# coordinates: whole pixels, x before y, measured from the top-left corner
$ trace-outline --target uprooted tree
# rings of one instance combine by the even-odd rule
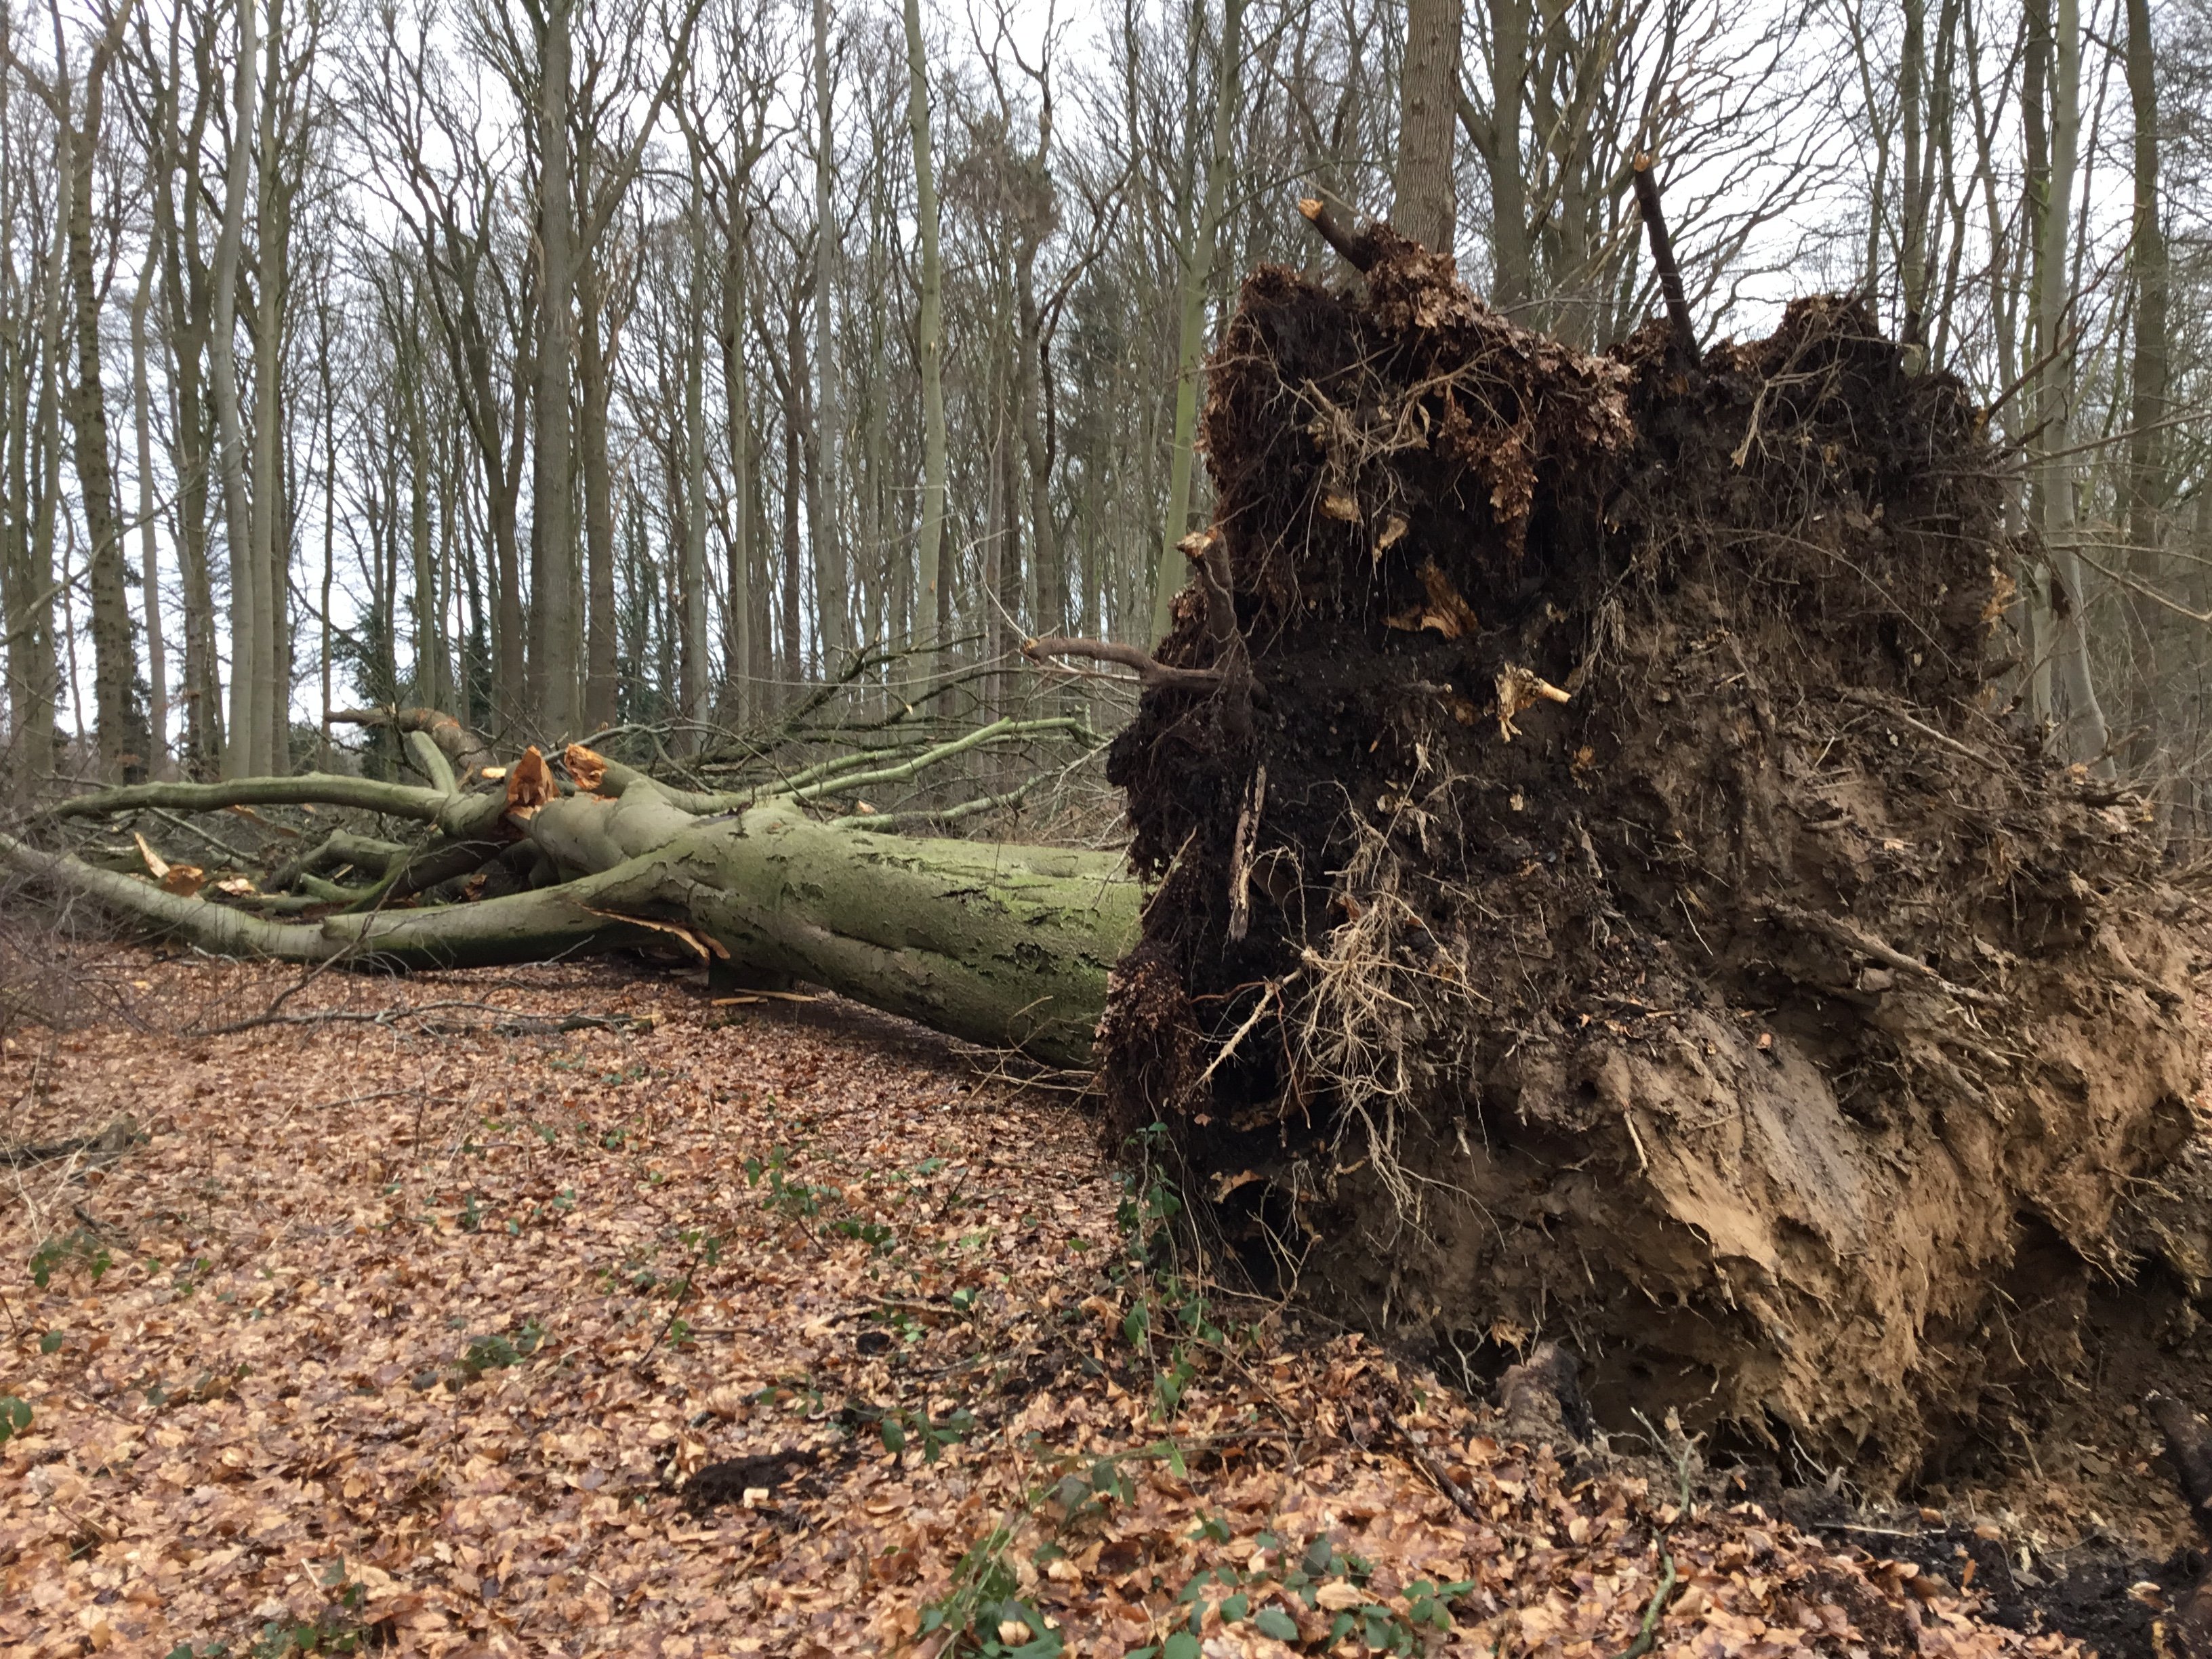
[[[1086,656],[1134,668],[1144,696],[1111,752],[1148,901],[1107,856],[891,835],[822,802],[865,761],[707,794],[570,750],[568,790],[535,758],[476,788],[418,733],[427,787],[309,778],[112,791],[68,803],[73,818],[280,801],[359,809],[429,827],[412,845],[319,845],[285,871],[298,917],[253,915],[209,889],[189,899],[56,850],[50,831],[0,845],[9,860],[209,947],[295,959],[465,965],[684,939],[744,972],[802,977],[967,1037],[1079,1059],[1095,1019],[1113,1133],[1164,1121],[1222,1235],[1370,1327],[1490,1364],[1539,1330],[1596,1358],[1596,1406],[1671,1404],[1893,1474],[2069,1351],[2088,1275],[2124,1270],[2120,1207],[2187,1139],[2198,1054],[2176,893],[2163,881],[2141,802],[2046,755],[2008,711],[1999,458],[1956,382],[1914,373],[1854,302],[1802,301],[1771,339],[1696,352],[1680,308],[1607,357],[1586,356],[1490,314],[1439,260],[1379,227],[1355,234],[1320,226],[1364,275],[1343,292],[1273,269],[1254,275],[1212,367],[1205,441],[1219,503],[1159,650],[1042,640],[1037,657]],[[319,860],[373,872],[370,889],[319,888]]]

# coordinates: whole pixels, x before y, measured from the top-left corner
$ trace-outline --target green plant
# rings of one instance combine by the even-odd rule
[[[1198,1372],[1198,1352],[1219,1347],[1228,1340],[1204,1287],[1181,1272],[1175,1226],[1185,1208],[1180,1192],[1162,1165],[1168,1146],[1166,1125],[1157,1121],[1129,1139],[1135,1165],[1118,1176],[1123,1191],[1115,1212],[1122,1243],[1120,1255],[1109,1267],[1109,1276],[1131,1296],[1121,1328],[1124,1338],[1153,1370],[1154,1413],[1164,1421],[1174,1419]]]
[[[250,1650],[253,1659],[286,1659],[286,1656],[311,1653],[329,1654],[354,1653],[376,1644],[377,1632],[362,1622],[360,1616],[366,1597],[365,1587],[350,1580],[342,1556],[318,1575],[329,1600],[312,1620],[267,1621]],[[211,1644],[202,1649],[185,1643],[172,1651],[167,1659],[216,1659],[230,1651],[223,1644]]]
[[[543,1328],[533,1320],[526,1320],[511,1338],[499,1333],[471,1337],[456,1367],[457,1384],[478,1381],[489,1371],[514,1366],[538,1349],[544,1337]]]
[[[975,1428],[975,1419],[971,1412],[963,1407],[941,1419],[933,1419],[927,1409],[888,1408],[882,1414],[878,1426],[885,1449],[893,1453],[903,1452],[911,1439],[920,1442],[926,1463],[934,1464],[947,1446],[957,1443]]]
[[[88,1272],[95,1286],[112,1265],[112,1255],[93,1231],[81,1226],[65,1236],[48,1237],[42,1242],[29,1259],[28,1265],[34,1285],[42,1291],[47,1288],[57,1267]]]
[[[758,1188],[765,1181],[768,1188],[762,1206],[801,1221],[819,1215],[824,1200],[835,1195],[830,1188],[812,1186],[790,1178],[791,1159],[785,1148],[775,1147],[765,1162],[757,1157],[747,1157],[744,1164],[749,1187]]]
[[[896,1238],[896,1232],[890,1227],[873,1221],[864,1222],[849,1218],[838,1220],[834,1224],[835,1231],[844,1236],[867,1244],[874,1254],[882,1255],[890,1248]]]
[[[951,1639],[939,1650],[939,1659],[1055,1659],[1066,1651],[1065,1640],[1031,1603],[1018,1597],[1018,1579],[1010,1555],[1014,1536],[1011,1524],[1000,1524],[964,1552],[946,1594],[921,1609],[917,1639],[950,1632]]]
[[[0,1444],[27,1431],[33,1421],[32,1409],[27,1402],[16,1396],[0,1395]]]
[[[1204,1570],[1184,1586],[1176,1603],[1190,1607],[1182,1626],[1157,1646],[1133,1650],[1127,1659],[1196,1659],[1207,1613],[1212,1611],[1225,1626],[1249,1622],[1258,1632],[1311,1653],[1335,1653],[1348,1638],[1369,1653],[1410,1656],[1425,1650],[1430,1633],[1449,1633],[1455,1626],[1448,1603],[1473,1589],[1472,1580],[1441,1584],[1425,1579],[1409,1582],[1396,1598],[1387,1600],[1367,1589],[1374,1567],[1358,1556],[1336,1551],[1324,1534],[1315,1537],[1296,1557],[1274,1534],[1264,1532],[1257,1539],[1267,1565],[1241,1569],[1231,1563]],[[1334,1614],[1324,1635],[1308,1640],[1291,1607],[1293,1600],[1310,1613],[1326,1608]],[[1216,1517],[1201,1517],[1198,1534],[1225,1543],[1229,1528]],[[1212,1585],[1225,1592],[1217,1597],[1206,1595]]]

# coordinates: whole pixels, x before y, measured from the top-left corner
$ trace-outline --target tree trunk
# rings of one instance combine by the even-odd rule
[[[840,404],[833,320],[838,242],[832,190],[835,174],[833,96],[829,54],[830,16],[828,0],[813,0],[813,76],[816,106],[814,191],[817,239],[813,295],[815,334],[813,513],[809,522],[817,578],[818,654],[825,676],[847,643],[848,574],[846,552],[837,520],[842,495]]]
[[[2133,115],[2134,193],[2130,257],[2135,288],[2130,424],[2124,503],[2130,568],[2137,580],[2155,589],[2162,573],[2163,519],[2170,495],[2165,432],[2170,379],[2169,300],[2170,269],[2161,222],[2159,106],[2148,0],[2127,0],[2126,72]],[[2143,688],[2139,723],[2146,731],[2130,752],[2131,770],[2140,773],[2155,756],[2154,708],[2163,682],[2160,647],[2172,632],[2165,617],[2154,611],[2146,622],[2138,682]]]
[[[1158,562],[1155,569],[1152,635],[1164,638],[1171,627],[1173,600],[1186,581],[1186,571],[1177,546],[1189,528],[1200,372],[1204,350],[1206,309],[1228,179],[1233,161],[1234,123],[1240,98],[1243,20],[1247,0],[1224,0],[1208,161],[1201,208],[1184,241],[1169,497]]]
[[[525,705],[547,732],[566,733],[574,726],[578,712],[576,678],[582,593],[577,577],[574,526],[570,399],[574,344],[573,222],[568,120],[572,0],[549,0],[540,40],[538,104],[538,160],[539,325],[537,343],[530,598]]]
[[[759,539],[757,520],[753,512],[750,401],[744,354],[747,305],[745,211],[737,184],[728,189],[724,260],[718,326],[722,360],[731,486],[725,649],[728,710],[730,722],[741,727],[760,701],[755,674],[756,544]]]
[[[577,451],[584,484],[586,602],[584,723],[600,730],[616,721],[617,702],[612,498],[608,427],[611,388],[610,321],[600,261],[588,248],[578,260],[578,330],[581,422]]]
[[[47,326],[32,343],[27,318],[0,344],[0,490],[10,508],[0,527],[0,632],[4,636],[9,743],[0,762],[20,783],[40,778],[52,769],[56,673],[52,617],[54,586],[51,556],[51,516],[46,490],[33,484],[52,417],[52,356],[58,329]],[[0,204],[0,269],[15,270],[13,204]],[[15,176],[14,123],[0,132],[0,179]],[[0,14],[0,47],[11,46],[11,19]],[[50,284],[59,281],[60,259],[56,256],[46,270]]]
[[[902,0],[908,75],[908,122],[914,153],[920,264],[920,286],[916,340],[923,403],[923,472],[915,633],[924,642],[939,638],[949,457],[943,381],[944,327],[939,204],[934,178],[927,64],[918,0]]]
[[[212,318],[209,343],[230,573],[231,707],[222,763],[226,775],[240,776],[256,772],[266,744],[256,721],[258,667],[254,659],[256,566],[252,558],[252,514],[247,494],[244,432],[235,359],[236,299],[255,129],[257,29],[254,0],[238,0],[238,58],[235,72],[235,109],[230,137],[223,215],[214,258]]]
[[[1456,94],[1461,123],[1484,163],[1491,196],[1491,303],[1495,309],[1510,312],[1526,306],[1532,296],[1532,266],[1527,216],[1527,182],[1522,170],[1522,131],[1528,72],[1529,17],[1527,0],[1490,0],[1490,108],[1486,116],[1479,112],[1462,94]]]
[[[2039,378],[2041,429],[2036,441],[2042,454],[2043,536],[2051,563],[2054,668],[2063,704],[2058,711],[2060,752],[2069,761],[2088,764],[2101,777],[2115,773],[2088,651],[2082,564],[2078,549],[2074,464],[2067,452],[2074,354],[2062,348],[2073,308],[2069,279],[2075,173],[2080,133],[2080,26],[2078,0],[2058,0],[2051,33],[2051,162],[2037,273],[2039,343],[2045,363]]]
[[[1453,164],[1453,138],[1457,100],[1463,0],[1408,0],[1406,50],[1401,76],[1401,100],[1391,219],[1395,228],[1437,253],[1450,256],[1454,250],[1457,208]]]
[[[707,698],[709,589],[706,565],[706,423],[704,410],[704,356],[706,347],[706,259],[703,195],[696,153],[691,159],[690,210],[690,259],[684,345],[684,470],[687,510],[680,590],[683,641],[680,665],[680,712],[685,725],[678,729],[678,742],[681,752],[696,752],[708,712]]]
[[[155,805],[182,811],[305,802],[346,805],[437,826],[440,835],[418,861],[463,845],[495,852],[523,838],[567,879],[557,885],[472,903],[409,910],[372,908],[296,924],[270,921],[0,836],[0,860],[94,897],[116,911],[216,953],[382,967],[456,968],[548,960],[583,951],[684,943],[741,976],[811,981],[971,1042],[1022,1049],[1054,1065],[1086,1066],[1109,969],[1135,934],[1139,896],[1119,855],[907,837],[815,822],[787,797],[738,812],[695,816],[685,805],[719,805],[712,798],[684,798],[610,762],[599,794],[580,793],[533,808],[510,798],[313,775],[212,785],[148,785],[76,799],[62,810],[73,817]]]
[[[170,713],[166,645],[161,611],[159,546],[156,534],[146,331],[147,313],[156,275],[157,251],[151,245],[131,306],[132,396],[137,472],[137,513],[141,541],[141,577],[150,694],[148,763],[151,775],[158,779],[169,775],[168,738]]]
[[[61,138],[74,176],[66,195],[69,280],[74,305],[77,374],[70,399],[78,491],[90,546],[88,571],[93,641],[95,724],[100,769],[111,779],[143,775],[149,745],[136,696],[137,660],[125,572],[125,560],[117,513],[100,355],[100,301],[92,251],[92,186],[109,53],[102,45],[88,71],[83,125],[73,131],[66,118],[65,84]]]
[[[283,306],[289,279],[289,198],[281,177],[278,122],[284,23],[282,0],[271,0],[264,82],[258,114],[252,479],[252,648],[254,728],[259,744],[253,769],[271,774],[289,771],[289,546],[280,395],[284,338]]]

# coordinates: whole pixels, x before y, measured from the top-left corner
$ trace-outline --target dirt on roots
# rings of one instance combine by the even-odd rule
[[[1364,1325],[1482,1375],[1545,1333],[1583,1352],[1601,1420],[1662,1410],[1890,1483],[1992,1437],[2078,1361],[2087,1297],[2179,1235],[2130,1207],[2191,1143],[2201,1041],[2189,985],[2188,901],[2165,882],[2142,803],[2048,757],[2005,702],[2013,679],[1998,459],[1957,381],[1916,373],[1854,301],[1802,300],[1771,337],[1686,356],[1656,325],[1604,358],[1589,356],[1492,315],[1455,283],[1450,264],[1378,229],[1379,263],[1348,293],[1273,268],[1255,273],[1211,368],[1203,436],[1219,503],[1160,660],[1219,672],[1218,684],[1155,688],[1114,749],[1141,868],[1160,884],[1101,1028],[1113,1135],[1164,1119],[1226,1237]]]

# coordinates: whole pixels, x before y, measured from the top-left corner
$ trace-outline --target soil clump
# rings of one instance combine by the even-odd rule
[[[2150,1217],[2138,1200],[2191,1156],[2201,1059],[2185,897],[2165,879],[2142,801],[2054,761],[2015,714],[1999,458],[1958,381],[1919,373],[1853,300],[1798,301],[1770,337],[1687,354],[1656,324],[1601,358],[1520,329],[1484,308],[1443,261],[1377,228],[1375,265],[1347,292],[1273,267],[1255,273],[1212,364],[1203,435],[1218,503],[1158,662],[1191,673],[1157,677],[1113,752],[1141,869],[1158,884],[1101,1027],[1111,1136],[1164,1120],[1223,1237],[1340,1315],[1479,1381],[1546,1335],[1584,1355],[1597,1419],[1620,1429],[1638,1409],[1889,1486],[1996,1439],[2062,1376],[2081,1370],[2091,1293],[2153,1259],[2200,1294],[2190,1221]]]

